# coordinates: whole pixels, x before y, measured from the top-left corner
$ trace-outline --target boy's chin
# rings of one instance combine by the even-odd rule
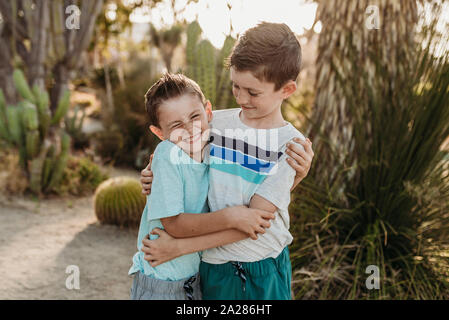
[[[200,140],[201,141],[197,141],[190,144],[190,143],[183,141],[177,143],[177,146],[182,149],[182,150],[188,154],[191,154],[201,152],[205,144],[205,142]]]

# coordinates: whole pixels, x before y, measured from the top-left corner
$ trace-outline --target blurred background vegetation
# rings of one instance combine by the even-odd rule
[[[296,299],[449,299],[449,125],[448,4],[437,0],[336,0],[292,1],[278,13],[270,6],[275,22],[306,21],[312,15],[309,25],[294,29],[302,46],[303,62],[298,91],[283,104],[284,117],[313,140],[315,156],[309,176],[295,189],[290,209],[291,229],[295,239],[290,249],[293,268],[293,288]],[[100,1],[44,0],[0,1],[0,188],[8,194],[31,194],[44,199],[49,196],[90,196],[108,176],[105,167],[123,167],[139,170],[145,167],[159,139],[149,133],[143,98],[146,91],[164,71],[182,72],[197,81],[215,109],[238,107],[232,95],[228,70],[222,65],[241,31],[253,25],[239,25],[237,18],[245,3],[238,0],[221,1],[220,12],[212,11],[215,4],[205,0],[110,0]],[[122,225],[135,225],[141,211],[142,201],[135,183],[119,179],[106,181],[97,191],[97,203],[99,220]],[[380,269],[380,290],[368,290],[365,285],[367,265],[377,265]],[[109,204],[111,197],[103,194],[125,194],[124,203]],[[79,19],[80,29],[68,29],[66,23],[69,16]],[[365,22],[378,12],[378,28],[368,28]],[[79,11],[65,11],[70,4],[77,4]],[[256,2],[246,1],[245,6],[259,6]],[[366,10],[373,5],[378,11]]]

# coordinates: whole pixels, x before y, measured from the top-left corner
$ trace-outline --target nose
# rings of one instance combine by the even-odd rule
[[[189,122],[186,126],[187,127],[185,127],[190,136],[194,135],[193,134],[194,128],[193,122]]]
[[[190,122],[186,125],[186,129],[191,137],[197,134],[201,131],[201,121],[196,120],[191,122]]]
[[[248,104],[249,102],[249,95],[242,90],[238,90],[235,92],[235,96],[237,104],[242,105]]]

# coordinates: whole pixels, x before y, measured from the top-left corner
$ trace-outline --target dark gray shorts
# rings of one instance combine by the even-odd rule
[[[177,281],[169,281],[161,280],[149,277],[139,272],[133,274],[133,282],[130,294],[131,300],[189,300],[190,296],[193,300],[201,300],[202,296],[200,288],[200,278],[199,273],[192,277]]]

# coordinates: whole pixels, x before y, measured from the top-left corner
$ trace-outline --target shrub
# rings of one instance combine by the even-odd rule
[[[77,157],[71,156],[68,160],[67,166],[64,171],[61,182],[58,188],[55,189],[55,192],[62,195],[70,194],[76,196],[82,196],[92,194],[99,185],[102,182],[108,178],[108,175],[102,172],[98,165],[93,162],[89,159],[84,157]]]
[[[107,162],[111,162],[117,165],[124,165],[142,169],[146,164],[139,166],[141,162],[137,161],[139,152],[145,149],[153,151],[159,140],[148,130],[148,120],[144,105],[144,95],[149,88],[156,80],[151,71],[151,65],[154,64],[151,59],[143,59],[133,54],[131,65],[125,75],[126,86],[122,88],[118,86],[113,88],[114,112],[103,119],[103,126],[109,130],[97,135],[94,139],[96,146],[95,148],[99,155]]]
[[[25,173],[19,164],[19,154],[17,150],[5,147],[4,149],[0,149],[0,191],[10,194],[18,195],[22,195],[27,189],[29,185],[27,177]]]
[[[346,62],[344,78],[340,70],[336,80],[344,90],[347,114],[351,115],[353,127],[343,127],[352,131],[348,159],[355,159],[354,165],[339,164],[331,134],[322,134],[320,146],[314,145],[316,161],[324,161],[335,175],[312,166],[309,175],[299,186],[290,208],[292,213],[292,230],[295,240],[290,249],[294,280],[293,285],[296,298],[301,299],[449,299],[449,265],[447,257],[449,248],[449,196],[448,151],[442,147],[449,134],[449,55],[447,51],[438,57],[431,49],[418,42],[411,55],[414,59],[401,66],[400,73],[392,77],[387,64],[382,63],[382,50],[375,49],[369,55],[373,68],[362,68],[357,62],[356,53],[351,45],[345,46]],[[366,268],[372,264],[379,268],[379,290],[368,290]],[[323,123],[313,123],[317,130]],[[335,126],[343,125],[335,120]],[[329,159],[322,154],[332,155]]]

